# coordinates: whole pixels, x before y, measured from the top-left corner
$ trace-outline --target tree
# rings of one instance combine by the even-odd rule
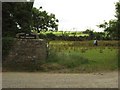
[[[100,28],[105,28],[105,30],[108,26],[108,23],[104,20],[105,21],[101,24],[96,26],[98,26]]]
[[[104,28],[105,36],[107,39],[117,39],[118,35],[117,32],[118,34],[117,29],[117,20],[114,19],[113,21],[112,19],[107,22],[105,20],[104,23],[97,26],[100,28]]]
[[[39,9],[35,8],[32,9],[32,23],[33,27],[32,25],[33,29],[34,30],[38,32],[38,33],[43,30],[45,31],[52,30],[58,30],[58,19],[56,19],[54,14],[48,14],[44,9],[43,11],[41,6]]]
[[[97,40],[104,40],[105,38],[105,33],[103,32],[94,32],[94,34]]]
[[[116,9],[116,16],[115,14],[116,19],[112,20],[112,19],[107,22],[105,20],[103,24],[97,25],[99,28],[104,28],[104,32],[106,33],[106,38],[110,39],[114,39],[118,40],[120,37],[120,31],[119,33],[120,27],[120,0],[118,2],[117,1],[115,5]]]
[[[118,21],[120,22],[120,0],[116,3],[115,7],[116,5],[116,15],[115,15]]]
[[[15,36],[16,33],[21,32],[26,32],[24,33],[29,32],[31,31],[30,26],[31,28],[31,12],[33,4],[33,2],[3,2],[2,5],[2,30],[3,36],[9,36],[7,35],[11,36]]]
[[[2,36],[12,36],[16,34],[14,33],[16,33],[18,29],[16,24],[14,20],[13,19],[12,12],[13,14],[13,9],[11,8],[14,8],[14,4],[13,3],[9,3],[3,2],[2,5]]]
[[[116,5],[116,12],[117,24],[117,34],[118,32],[117,36],[118,34],[118,39],[120,39],[120,0],[116,3],[115,7]]]
[[[33,3],[31,2],[24,2],[20,3],[16,3],[16,8],[15,6],[14,11],[18,11],[14,13],[13,14],[15,20],[21,28],[20,32],[29,33],[31,32],[31,28],[32,14],[32,9]]]
[[[89,29],[85,29],[87,30],[82,32],[85,34],[89,34],[89,37],[87,37],[91,40],[94,39],[94,34],[93,30]]]

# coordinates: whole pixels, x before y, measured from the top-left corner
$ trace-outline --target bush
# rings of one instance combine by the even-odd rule
[[[63,52],[59,53],[53,52],[51,52],[48,58],[47,63],[53,63],[53,62],[63,66],[67,68],[74,68],[80,66],[82,64],[88,64],[88,62],[89,64],[88,59],[84,58],[79,55],[79,53],[73,51],[73,52],[70,53],[66,52],[67,53]]]

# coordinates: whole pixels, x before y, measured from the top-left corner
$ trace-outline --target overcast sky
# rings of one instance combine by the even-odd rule
[[[35,0],[34,3],[34,7],[39,8],[41,6],[44,8],[42,9],[47,11],[47,12],[55,14],[57,19],[59,20],[59,30],[70,31],[70,30],[77,31],[83,31],[87,29],[94,29],[94,31],[102,31],[102,29],[97,28],[96,24],[97,25],[100,25],[98,24],[103,23],[104,20],[108,21],[108,20],[116,18],[114,17],[115,13],[115,4],[113,4],[119,0]]]

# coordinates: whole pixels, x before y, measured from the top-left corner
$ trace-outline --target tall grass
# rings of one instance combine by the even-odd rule
[[[60,53],[51,52],[48,58],[47,62],[50,63],[57,63],[67,68],[73,68],[77,67],[82,64],[88,64],[88,62],[89,64],[88,59],[84,58],[80,55],[78,54],[80,53],[74,52],[74,51],[70,53],[66,51],[67,52],[58,52]]]
[[[50,66],[46,69],[49,71],[54,70],[58,70],[69,69],[70,71],[73,70],[75,72],[87,72],[102,71],[117,70],[118,68],[118,47],[116,47],[117,42],[112,43],[107,42],[103,42],[99,43],[99,46],[94,46],[92,45],[92,41],[80,42],[75,41],[71,42],[67,41],[62,42],[54,41],[55,42],[50,42],[49,51],[49,53],[47,61],[45,65],[45,67]],[[53,67],[52,69],[49,67]],[[108,44],[107,46],[105,45]],[[101,44],[103,45],[100,45]]]

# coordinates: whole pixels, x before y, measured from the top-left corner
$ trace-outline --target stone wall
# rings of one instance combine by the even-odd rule
[[[9,54],[5,59],[4,65],[2,66],[6,67],[7,66],[8,68],[8,65],[10,69],[11,67],[18,68],[16,67],[20,68],[20,66],[22,70],[22,68],[26,69],[24,68],[28,69],[29,68],[30,70],[30,67],[39,68],[39,67],[41,64],[41,63],[45,62],[47,55],[47,48],[46,41],[45,41],[41,39],[15,39],[15,43],[13,44],[12,48],[9,53]]]

